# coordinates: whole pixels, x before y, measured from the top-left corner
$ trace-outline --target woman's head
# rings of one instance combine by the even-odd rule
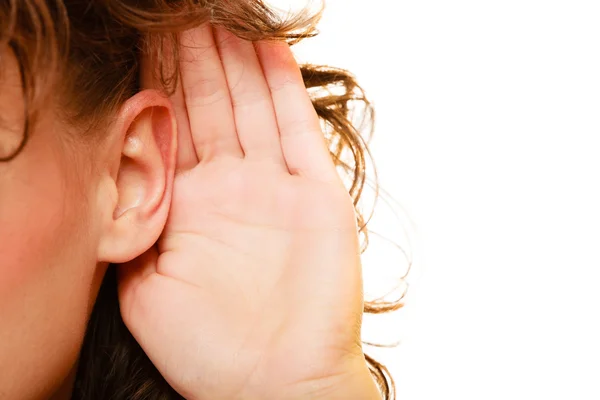
[[[89,78],[95,82],[82,85],[86,75],[82,67],[87,61],[80,56],[69,54],[68,64],[61,65],[60,54],[51,54],[46,48],[36,54],[36,40],[44,40],[32,34],[32,27],[45,29],[59,19],[45,20],[41,9],[36,16],[27,1],[3,4],[1,26],[7,26],[0,49],[2,72],[0,76],[0,197],[0,338],[0,398],[44,398],[55,392],[74,371],[87,323],[108,263],[128,261],[148,249],[158,238],[167,216],[174,170],[175,130],[174,120],[168,100],[156,91],[136,92],[133,84],[125,94],[110,92],[117,84],[89,64]],[[80,33],[72,29],[71,44]],[[47,57],[47,70],[42,59],[36,60],[36,56]],[[122,73],[132,74],[123,66]],[[79,58],[84,63],[75,67]]]
[[[214,1],[180,0],[0,0],[0,276],[0,398],[44,398],[56,393],[62,386],[69,397],[74,383],[73,398],[177,398],[160,377],[125,328],[119,314],[112,264],[132,260],[153,245],[162,230],[168,213],[176,148],[176,124],[167,95],[177,82],[176,53],[172,51],[178,32],[209,21],[249,40],[269,39],[295,41],[311,33],[317,18],[304,13],[282,22],[258,0]],[[304,66],[303,73],[317,112],[324,121],[333,156],[350,178],[350,193],[357,202],[363,185],[366,148],[351,120],[352,103],[368,103],[351,75],[342,70]],[[140,88],[140,64],[149,58],[156,64],[155,73],[162,83],[161,92]],[[386,387],[382,367],[371,360],[374,373]],[[395,305],[367,305],[367,311],[380,312]],[[331,85],[344,90],[326,91]]]

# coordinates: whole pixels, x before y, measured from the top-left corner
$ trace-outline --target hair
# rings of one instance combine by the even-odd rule
[[[315,28],[323,9],[311,13],[305,10],[284,18],[258,0],[0,0],[0,45],[9,47],[14,53],[19,64],[25,102],[26,121],[22,141],[16,150],[7,156],[0,154],[0,161],[10,161],[25,147],[40,108],[51,104],[66,120],[83,128],[84,135],[94,137],[101,130],[93,128],[117,111],[120,105],[139,90],[140,59],[142,54],[153,54],[159,62],[157,76],[168,94],[174,89],[179,71],[166,67],[176,65],[178,33],[206,22],[223,27],[237,36],[250,41],[267,40],[287,41],[290,45],[316,34]],[[122,321],[118,302],[115,267],[111,266],[107,271],[90,318],[80,357],[72,399],[107,399],[120,400],[181,399],[155,368]],[[373,130],[374,109],[353,75],[345,70],[327,66],[301,65],[302,76],[322,125],[332,157],[345,181],[356,210],[363,252],[368,244],[367,219],[360,211],[359,203],[366,181],[366,171],[370,156],[367,144]],[[385,400],[395,399],[393,381],[387,369],[373,358],[364,356]],[[393,302],[382,300],[364,303],[364,313],[378,314],[401,309],[401,299]],[[164,53],[166,46],[176,50]]]

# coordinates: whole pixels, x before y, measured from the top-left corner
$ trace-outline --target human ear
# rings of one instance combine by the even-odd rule
[[[158,240],[166,222],[170,206],[175,169],[176,141],[177,135],[174,113],[169,99],[155,90],[144,90],[131,98],[122,106],[111,129],[108,150],[108,169],[104,174],[101,184],[102,202],[102,229],[98,252],[98,262],[119,263],[128,262],[142,254]]]

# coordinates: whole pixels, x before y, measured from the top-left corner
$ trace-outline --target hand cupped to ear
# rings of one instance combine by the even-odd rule
[[[366,377],[368,397],[377,392],[368,372],[359,341],[363,302],[359,244],[353,204],[331,160],[317,116],[306,89],[299,68],[287,44],[246,42],[219,28],[204,25],[184,33],[181,38],[180,84],[171,98],[176,116],[180,147],[169,218],[157,246],[136,259],[119,267],[121,312],[126,325],[169,384],[187,399],[259,399],[318,398],[309,396],[355,376]],[[152,119],[154,107],[132,119],[131,140],[124,148],[120,174],[115,186],[120,195],[114,227],[114,240],[105,246],[117,246],[116,239],[136,241],[127,228],[139,221],[141,228],[153,232],[168,209],[169,182],[172,135],[167,135],[171,114],[167,107],[160,124]],[[121,249],[111,256],[123,262],[132,254]],[[150,166],[163,161],[162,172]],[[147,154],[140,156],[140,148],[148,149]]]

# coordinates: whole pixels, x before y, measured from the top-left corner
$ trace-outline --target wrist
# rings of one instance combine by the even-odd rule
[[[381,394],[371,374],[365,361],[360,362],[343,374],[303,383],[296,388],[290,396],[285,396],[285,400],[304,400],[308,399],[315,400],[382,400]]]
[[[272,379],[255,386],[237,394],[236,399],[241,400],[382,400],[382,395],[369,370],[366,362],[363,358],[346,367],[339,372],[331,376],[315,379],[305,380],[292,384],[280,385],[277,378]],[[189,400],[202,400],[206,398],[199,396],[184,397]]]

